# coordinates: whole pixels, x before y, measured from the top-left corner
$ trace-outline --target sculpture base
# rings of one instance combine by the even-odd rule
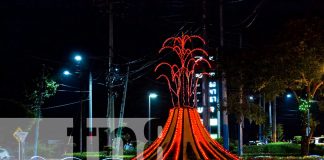
[[[210,137],[210,135],[201,122],[199,114],[195,108],[189,107],[175,107],[169,111],[169,116],[160,136],[143,152],[135,157],[134,159],[182,159],[186,160],[190,159],[194,160],[205,159],[221,159],[232,160],[239,159],[236,155],[232,154],[228,151],[221,145]]]

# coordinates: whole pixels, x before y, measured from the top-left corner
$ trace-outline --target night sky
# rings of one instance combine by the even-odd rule
[[[81,82],[77,78],[73,80],[58,77],[63,68],[71,66],[71,59],[72,53],[77,51],[90,58],[88,63],[93,73],[97,83],[104,83],[105,71],[107,67],[106,59],[108,55],[108,21],[107,6],[104,0],[1,0],[0,5],[0,90],[1,104],[12,104],[8,100],[23,104],[25,92],[30,86],[32,79],[40,75],[42,63],[51,68],[52,72],[59,82],[77,87],[81,86],[86,87],[86,82]],[[157,53],[163,41],[167,38],[181,33],[202,34],[203,23],[202,16],[203,9],[201,0],[127,0],[119,1],[115,0],[114,5],[114,51],[116,63],[124,63],[130,60],[144,58],[143,62],[133,66],[130,70],[135,70],[146,63],[150,62],[160,56]],[[316,16],[323,17],[324,3],[319,0],[238,0],[224,3],[225,48],[238,48],[238,32],[242,30],[244,48],[251,48],[269,43],[282,26],[288,19],[301,17]],[[154,65],[140,72],[145,76],[135,80],[136,75],[132,76],[128,89],[125,114],[126,117],[146,117],[147,111],[147,93],[154,90],[159,94],[159,98],[153,101],[152,117],[165,118],[170,107],[169,96],[164,82],[154,80],[158,76],[152,72]],[[207,18],[206,22],[209,46],[217,47],[219,43],[218,18],[218,2],[206,0],[206,8]],[[94,114],[98,117],[105,117],[106,99],[106,90],[104,86],[94,85]],[[81,96],[74,93],[58,92],[56,96],[48,100],[44,107],[49,107],[77,101]],[[69,117],[80,104],[43,111],[45,116],[62,116]],[[248,28],[243,19],[251,15],[257,15],[255,20]],[[118,96],[117,105],[120,103],[121,91]],[[118,118],[118,108],[116,114]]]

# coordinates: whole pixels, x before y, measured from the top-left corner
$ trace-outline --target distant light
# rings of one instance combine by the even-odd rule
[[[198,114],[199,113],[203,113],[203,107],[197,107]]]
[[[82,57],[80,55],[76,55],[74,58],[74,60],[76,60],[78,62],[82,61]]]
[[[286,95],[287,98],[291,98],[292,96],[290,93]]]
[[[66,76],[68,76],[72,74],[67,70],[66,70],[62,73]]]
[[[158,95],[154,93],[150,93],[149,96],[149,98],[156,98]]]
[[[200,73],[196,73],[195,76],[197,78],[202,78],[203,76],[204,75]]]
[[[210,108],[210,112],[214,113],[215,111],[215,107],[211,106]]]
[[[219,137],[218,136],[217,134],[210,134],[211,138],[215,139]]]
[[[255,98],[253,96],[249,96],[249,100],[253,100]]]
[[[211,118],[210,121],[210,126],[217,126],[218,124],[217,119],[215,118]]]

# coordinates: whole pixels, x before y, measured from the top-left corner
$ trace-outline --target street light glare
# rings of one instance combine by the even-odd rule
[[[158,95],[154,93],[150,93],[149,96],[151,98],[156,98]]]
[[[292,96],[290,93],[286,95],[287,98],[291,98]]]
[[[66,76],[68,76],[72,74],[67,70],[66,70],[62,73]]]
[[[249,99],[252,100],[254,99],[253,96],[249,96]]]
[[[77,61],[80,62],[82,59],[83,58],[79,55],[77,55],[73,58]]]

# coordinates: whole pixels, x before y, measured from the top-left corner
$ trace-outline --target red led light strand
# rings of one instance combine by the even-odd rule
[[[173,139],[169,148],[163,157],[163,159],[167,159],[171,151],[175,148],[175,152],[174,159],[178,159],[180,151],[181,142],[182,134],[182,124],[183,112],[183,108],[178,107],[180,108],[177,109],[179,113],[179,117],[178,115],[177,120],[176,128]]]
[[[199,123],[197,126],[198,130],[199,133],[196,133],[202,136],[201,139],[202,143],[203,141],[204,146],[215,158],[222,159],[227,159],[218,151],[219,147],[213,147],[213,144],[212,146],[208,140],[207,140],[209,136],[209,133],[203,132],[205,131],[205,127],[201,124],[203,123]],[[200,117],[196,116],[194,117],[197,121],[199,120],[200,122]],[[193,112],[198,113],[195,109]]]
[[[158,138],[158,139],[153,142],[152,145],[143,152],[135,157],[134,159],[133,157],[133,160],[141,158],[145,154],[144,159],[148,158],[148,156],[152,154],[159,146],[162,142],[167,134],[167,133],[169,130],[174,113],[174,109],[171,109],[169,113],[169,116],[166,123],[164,128],[161,134]]]
[[[205,41],[199,36],[193,36],[183,35],[180,37],[173,37],[169,38],[163,43],[162,47],[159,52],[161,52],[167,49],[171,49],[176,54],[179,59],[180,63],[172,64],[165,62],[163,62],[157,65],[154,71],[156,72],[160,67],[165,66],[170,70],[170,78],[164,74],[163,74],[157,78],[163,78],[167,80],[170,92],[172,99],[173,105],[177,107],[190,105],[190,98],[193,96],[192,91],[196,89],[196,85],[192,85],[192,82],[195,75],[195,67],[201,64],[206,63],[209,68],[211,68],[211,66],[207,59],[206,60],[203,56],[209,56],[208,54],[204,49],[200,48],[195,48],[191,49],[186,47],[187,42],[192,42],[192,39],[197,39],[205,45]],[[203,55],[199,59],[195,60],[194,55],[199,55]],[[177,104],[174,104],[173,95],[175,95]],[[208,75],[208,72],[203,72],[203,75]],[[173,83],[173,85],[170,84]]]
[[[203,131],[206,136],[205,139],[206,137],[208,141],[209,140],[213,145],[215,145],[216,148],[220,150],[232,159],[234,160],[238,160],[239,158],[235,155],[231,153],[227,150],[221,145],[216,141],[211,138],[208,131],[207,130],[202,124],[199,125],[203,126],[200,128],[203,128],[202,133]],[[200,116],[198,112],[196,111],[198,110],[194,110],[194,112],[196,116],[196,118],[200,119]]]
[[[200,36],[194,36],[183,35],[179,37],[171,37],[164,41],[159,53],[167,49],[171,50],[178,56],[178,63],[173,63],[163,62],[157,65],[154,71],[156,72],[160,67],[165,67],[169,70],[169,74],[161,74],[157,79],[163,78],[167,81],[169,90],[174,108],[170,110],[169,117],[161,134],[152,144],[152,145],[136,158],[152,159],[156,157],[158,159],[171,159],[170,155],[175,159],[180,159],[180,153],[186,154],[186,151],[181,148],[181,144],[188,140],[183,140],[183,132],[189,129],[193,135],[191,140],[190,138],[190,143],[196,147],[195,150],[201,152],[196,156],[206,159],[224,159],[228,158],[233,159],[239,159],[226,150],[218,143],[211,138],[209,133],[200,121],[200,117],[199,114],[195,108],[197,103],[192,107],[188,107],[191,105],[190,100],[192,97],[197,98],[197,86],[199,79],[203,76],[210,75],[206,72],[201,72],[197,77],[195,71],[197,67],[205,64],[207,68],[211,68],[211,65],[206,58],[208,54],[203,48],[189,48],[187,44],[192,42],[193,39],[197,39],[204,44],[206,43]],[[156,154],[159,146],[167,150],[164,155],[160,154]],[[189,126],[183,123],[184,119],[189,120]],[[200,56],[197,60],[195,56]],[[184,110],[186,115],[183,114]]]
[[[176,139],[177,143],[176,150],[174,158],[175,160],[179,159],[180,150],[181,144],[182,140],[181,142],[182,137],[183,127],[183,108],[180,108],[180,114],[178,118],[178,121],[179,125],[177,127],[178,131]]]
[[[152,151],[148,153],[148,155],[153,154],[151,153],[157,150],[157,149],[165,139],[166,136],[169,131],[169,129],[171,125],[172,120],[174,115],[173,112],[174,114],[174,109],[172,109],[169,115],[170,115],[166,123],[166,126],[161,135],[158,139],[156,146],[153,150],[150,150]]]
[[[195,136],[194,137],[195,143],[202,155],[204,159],[209,159],[207,155],[203,149],[202,148],[200,142],[200,138],[199,133],[198,135],[196,131],[197,129],[197,122],[195,118],[190,118],[190,120],[192,131],[193,132]],[[191,110],[188,112],[190,113],[190,117],[194,117],[194,116]]]

